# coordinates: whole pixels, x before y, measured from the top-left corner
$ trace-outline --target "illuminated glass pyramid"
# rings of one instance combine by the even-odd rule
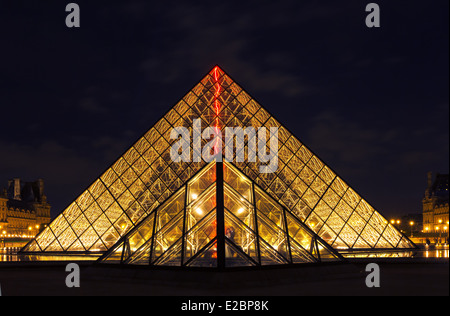
[[[341,256],[302,223],[296,217],[274,200],[248,178],[229,163],[217,163],[212,162],[203,169],[139,224],[99,260],[106,263],[119,263],[143,265],[203,267],[222,267],[273,265],[296,263],[308,263],[340,260]]]
[[[303,235],[308,235],[313,245],[307,247],[293,235],[289,247],[284,243],[270,258],[276,257],[291,263],[297,255],[314,261],[319,259],[314,249],[333,249],[328,255],[357,250],[371,251],[412,249],[416,246],[398,231],[378,212],[219,68],[216,67],[75,200],[43,231],[21,251],[25,254],[47,254],[60,255],[75,254],[103,256],[104,260],[115,261],[119,255],[124,262],[143,262],[145,256],[153,256],[148,261],[157,263],[183,260],[183,264],[199,265],[222,241],[211,228],[217,219],[215,213],[206,213],[193,224],[188,216],[180,215],[182,210],[195,217],[194,201],[185,200],[180,196],[188,196],[186,187],[195,183],[194,176],[211,169],[197,148],[210,148],[210,152],[219,157],[225,156],[225,150],[220,148],[217,140],[201,137],[188,144],[189,156],[174,160],[170,153],[176,140],[170,137],[175,128],[184,127],[192,137],[195,132],[195,122],[200,122],[202,127],[210,127],[218,133],[229,127],[277,129],[278,142],[276,168],[275,172],[262,173],[260,169],[268,164],[261,161],[249,159],[253,154],[248,139],[240,146],[232,142],[232,159],[227,163],[220,164],[251,182],[255,196],[246,200],[254,204],[255,222],[247,222],[238,216],[235,211],[225,212],[225,222],[235,224],[235,235],[243,238],[244,232],[259,240],[253,241],[253,248],[227,239],[224,246],[248,264],[263,264],[264,256],[255,258],[255,248],[259,256],[273,252],[277,247],[261,234],[284,234],[291,237],[290,224],[300,226]],[[258,212],[258,201],[272,201],[264,204],[283,211],[282,223],[274,219],[258,231],[260,219],[271,216],[263,211]],[[161,242],[159,246],[149,244],[149,239],[157,242],[167,234],[173,235],[173,244]],[[198,248],[189,245],[189,232],[199,238]],[[230,182],[223,190],[231,186],[229,198],[240,191]],[[151,250],[151,254],[134,249],[140,244]],[[207,200],[210,193],[198,191],[197,196]],[[242,206],[238,197],[232,203]],[[160,214],[164,208],[168,208],[164,216]],[[174,225],[164,228],[164,222]],[[172,255],[162,254],[170,249]],[[285,252],[287,248],[290,252],[289,257]]]

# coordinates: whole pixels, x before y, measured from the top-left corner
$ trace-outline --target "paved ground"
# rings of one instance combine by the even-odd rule
[[[409,295],[421,296],[426,295],[449,296],[449,260],[423,263],[401,263],[379,262],[381,288],[368,288],[365,284],[365,279],[369,273],[365,271],[366,263],[323,266],[309,266],[287,269],[276,269],[253,271],[237,271],[221,273],[198,271],[177,271],[138,269],[122,269],[93,266],[81,266],[80,288],[68,288],[64,283],[69,272],[65,272],[65,265],[40,265],[0,264],[0,287],[2,296],[105,296],[128,295],[151,296],[319,296],[355,296],[388,295],[402,296]]]

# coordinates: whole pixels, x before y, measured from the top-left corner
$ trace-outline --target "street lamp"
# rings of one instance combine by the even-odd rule
[[[447,239],[445,243],[446,244],[447,244],[448,238],[448,232],[447,231],[448,227],[446,226],[444,226],[443,229],[444,229],[444,233],[447,233]]]
[[[413,237],[413,231],[414,221],[410,221],[411,231],[411,237]]]
[[[439,232],[439,238],[437,244],[438,246],[440,244],[441,236],[441,231],[439,226],[435,226],[436,233],[437,232]]]

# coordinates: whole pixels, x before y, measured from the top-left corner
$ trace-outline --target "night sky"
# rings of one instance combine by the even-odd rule
[[[365,23],[367,1],[209,1],[203,3],[134,0],[112,1],[75,1],[81,8],[81,28],[68,28],[65,23],[67,1],[2,1],[0,5],[0,187],[6,186],[8,179],[18,177],[26,181],[44,178],[53,217],[59,214],[166,112],[217,64],[370,203],[386,217],[420,212],[427,171],[448,173],[449,161],[449,0],[420,1],[402,0],[376,1],[381,8],[381,28],[368,28]]]

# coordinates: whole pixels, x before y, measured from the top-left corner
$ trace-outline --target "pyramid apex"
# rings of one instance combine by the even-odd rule
[[[221,67],[220,66],[216,64],[213,68],[209,73],[209,75],[210,75],[216,79],[216,80],[220,77],[226,73],[221,69]]]

